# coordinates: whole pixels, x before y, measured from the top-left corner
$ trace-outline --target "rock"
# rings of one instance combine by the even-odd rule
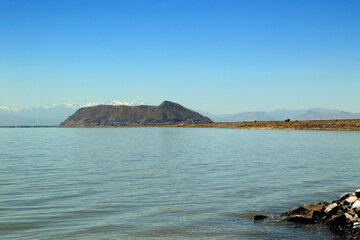
[[[351,196],[347,198],[341,203],[344,205],[352,205],[357,199],[357,197],[355,196]]]
[[[360,188],[354,193],[345,193],[341,195],[339,199],[335,200],[330,204],[326,202],[304,204],[304,205],[288,211],[283,213],[281,218],[278,220],[285,220],[298,223],[309,224],[318,224],[327,226],[334,232],[344,237],[351,239],[360,239],[360,228],[353,227],[359,222],[360,210],[360,198],[358,198],[360,194]]]
[[[268,216],[262,215],[256,215],[251,218],[252,220],[252,221],[256,222],[254,221],[263,220],[264,220],[268,218]]]
[[[315,223],[318,218],[319,214],[319,212],[317,211],[311,211],[304,215],[292,215],[287,218],[288,221],[300,223]]]
[[[344,226],[349,223],[350,223],[350,218],[349,220],[345,214],[341,214],[339,215],[334,215],[329,219],[327,221],[327,225],[328,223],[330,227],[334,227],[338,228]]]
[[[347,219],[348,220],[352,222],[355,222],[356,220],[356,218],[350,214],[348,213],[344,213],[344,214]]]
[[[356,209],[360,208],[360,200],[356,200],[352,205],[352,209]]]
[[[299,215],[303,215],[305,213],[305,209],[302,207],[297,207],[297,208],[290,210],[286,212],[282,213],[282,216]]]
[[[360,215],[360,207],[356,208],[355,210],[355,208],[353,209],[356,214]]]
[[[357,189],[355,192],[355,196],[358,198],[360,198],[360,189]]]
[[[324,213],[331,215],[332,215],[332,213],[337,211],[338,207],[338,204],[337,203],[333,203],[329,205],[325,208]]]
[[[345,193],[341,195],[339,200],[342,201],[351,196],[355,196],[355,194],[353,193],[347,192],[349,193]]]
[[[303,208],[307,211],[317,211],[322,212],[324,209],[323,205],[315,203],[311,203],[303,205]]]

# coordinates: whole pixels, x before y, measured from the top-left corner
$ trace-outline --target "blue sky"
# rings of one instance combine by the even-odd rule
[[[246,1],[212,0],[197,1],[175,0],[114,1],[68,0],[55,1],[27,0],[0,0],[0,105],[18,108],[66,102],[103,102],[115,100],[140,101],[155,105],[160,104],[165,99],[177,102],[189,108],[215,113],[234,113],[243,111],[268,110],[283,108],[299,109],[313,107],[337,108],[360,113],[360,0],[323,1],[253,0]]]

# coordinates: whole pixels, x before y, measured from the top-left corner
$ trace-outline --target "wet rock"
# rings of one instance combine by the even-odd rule
[[[304,215],[292,215],[287,218],[288,221],[299,223],[306,223],[304,224],[311,223],[315,223],[315,220],[313,218],[313,212],[310,212]]]
[[[282,213],[282,216],[286,216],[297,215],[303,215],[305,213],[305,209],[302,207],[297,207],[297,208],[290,210],[286,212]]]
[[[303,215],[292,215],[287,218],[288,221],[294,222],[307,224],[312,223],[316,223],[320,217],[321,216],[321,212],[317,211],[309,211],[309,212]]]
[[[309,224],[314,224],[314,223],[328,226],[331,230],[340,235],[350,239],[360,239],[360,228],[356,228],[359,221],[360,211],[360,188],[354,193],[345,193],[341,195],[339,199],[335,200],[330,204],[326,202],[314,203],[310,203],[296,208],[283,213],[282,215],[285,220],[298,223]]]
[[[317,211],[322,212],[324,210],[324,206],[322,204],[314,203],[311,203],[303,205],[303,208],[307,211]]]
[[[256,215],[252,217],[251,220],[255,222],[256,221],[268,219],[268,216],[262,215]]]

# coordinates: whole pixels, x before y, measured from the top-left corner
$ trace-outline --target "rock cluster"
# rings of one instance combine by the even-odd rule
[[[340,198],[330,203],[325,202],[305,204],[296,208],[283,213],[278,219],[292,222],[308,224],[319,224],[328,226],[331,230],[340,235],[350,239],[360,239],[360,190],[360,189],[353,193],[345,193],[340,196]],[[267,218],[266,216],[258,215],[252,218],[254,221]]]

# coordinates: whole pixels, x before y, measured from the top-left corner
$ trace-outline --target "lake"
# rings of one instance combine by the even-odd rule
[[[212,239],[341,239],[324,228],[297,225],[285,222],[267,221],[254,224],[250,219],[255,214],[276,215],[305,203],[336,200],[343,192],[355,191],[360,186],[360,175],[356,172],[360,162],[360,132],[330,131],[210,129],[160,128],[108,128],[86,129],[34,128],[1,128],[0,133],[0,239]]]

